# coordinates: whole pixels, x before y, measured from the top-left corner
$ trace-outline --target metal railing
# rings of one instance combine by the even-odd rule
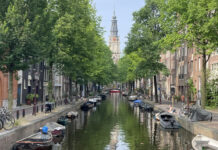
[[[28,115],[34,115],[33,113],[35,108],[36,108],[36,113],[43,112],[45,112],[45,104],[47,103],[40,103],[42,104],[38,104],[35,106],[34,105],[28,106],[22,106],[17,108],[13,110],[12,109],[12,114],[16,120],[20,118],[23,118]],[[56,101],[54,104],[54,107],[56,107],[60,106],[65,105],[63,100],[58,100],[60,101]]]

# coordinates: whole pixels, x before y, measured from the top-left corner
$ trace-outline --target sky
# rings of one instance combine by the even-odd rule
[[[101,16],[102,20],[101,25],[104,29],[105,32],[104,35],[106,43],[108,44],[108,42],[110,34],[111,22],[113,14],[114,9],[115,7],[115,12],[118,22],[118,33],[120,37],[120,47],[122,52],[125,47],[125,43],[127,40],[127,38],[126,38],[131,29],[132,23],[133,25],[133,20],[132,13],[138,10],[144,6],[145,4],[144,0],[93,0],[93,3],[96,8],[97,12],[97,16]]]

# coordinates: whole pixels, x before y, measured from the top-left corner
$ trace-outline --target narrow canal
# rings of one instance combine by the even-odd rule
[[[127,100],[123,99],[119,94],[115,94],[110,96],[107,100],[102,102],[102,104],[95,109],[91,110],[87,112],[80,112],[79,118],[75,119],[72,123],[68,125],[65,139],[62,148],[64,150],[188,150],[192,149],[191,142],[193,135],[183,129],[176,130],[172,131],[162,129],[158,123],[153,119],[152,114],[148,113],[142,112],[137,108],[131,108],[128,104]]]

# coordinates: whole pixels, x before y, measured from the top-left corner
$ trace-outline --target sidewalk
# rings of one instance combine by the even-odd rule
[[[83,102],[82,100],[78,101],[73,105],[71,104],[67,105],[64,105],[57,107],[50,113],[46,113],[42,112],[38,113],[37,114],[36,116],[30,115],[24,117],[26,118],[21,118],[17,120],[18,125],[16,126],[12,129],[7,131],[5,130],[1,130],[0,133],[0,148],[1,150],[5,149],[11,149],[12,145],[18,140],[28,136],[38,131],[40,127],[42,127],[45,123],[54,121],[56,122],[59,117],[66,114],[68,112],[73,110],[77,110],[79,107]]]
[[[191,132],[194,134],[201,134],[214,139],[217,140],[218,140],[218,113],[214,111],[209,111],[211,112],[213,116],[213,120],[210,122],[211,121],[206,121],[192,122],[188,120],[188,119],[184,117],[180,117],[179,114],[180,109],[182,106],[182,104],[180,103],[174,103],[174,109],[176,109],[176,113],[174,115],[177,120],[178,120],[182,127]],[[154,109],[159,111],[163,111],[167,112],[169,109],[170,104],[171,106],[171,102],[169,101],[163,101],[162,104],[156,103],[152,102],[154,101],[145,100],[145,102],[149,103],[154,106]]]

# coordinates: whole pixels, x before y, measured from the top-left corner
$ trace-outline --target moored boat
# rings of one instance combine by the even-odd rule
[[[49,122],[44,125],[48,127],[48,132],[49,132],[51,133],[53,137],[53,141],[56,145],[56,143],[61,143],[64,137],[66,127],[62,125],[55,122]],[[39,129],[42,130],[42,127]]]
[[[203,135],[198,135],[194,137],[192,141],[192,146],[194,149],[195,150],[201,150],[205,149],[206,150],[206,149],[213,150],[218,150],[218,141],[215,140],[210,138]]]
[[[132,95],[128,97],[129,102],[130,101],[134,101],[137,100],[137,95]]]
[[[106,100],[106,96],[107,98],[106,94],[102,94],[100,95],[102,100]]]
[[[17,144],[14,144],[13,149],[14,150],[52,150],[52,145],[53,141],[52,134],[48,132],[47,134],[41,133],[43,132],[39,132],[37,133],[36,133],[30,136],[20,140],[15,143]]]
[[[82,104],[80,108],[82,109],[80,110],[87,111],[93,107],[94,107],[94,103],[90,101],[87,101],[89,102],[85,102],[83,105]]]
[[[114,89],[109,91],[111,92],[109,93],[120,93],[120,90]]]
[[[148,112],[152,112],[153,110],[153,106],[149,104],[143,102],[139,104],[139,108],[144,111]]]
[[[67,117],[63,116],[62,116],[58,118],[57,123],[62,125],[65,126],[68,124],[69,120]]]
[[[177,122],[172,114],[168,113],[161,113],[159,119],[160,119],[160,123],[163,128],[168,129],[178,129],[180,126],[178,122]]]
[[[71,111],[67,113],[66,117],[72,119],[76,118],[77,116],[78,118],[78,112],[74,111]]]

